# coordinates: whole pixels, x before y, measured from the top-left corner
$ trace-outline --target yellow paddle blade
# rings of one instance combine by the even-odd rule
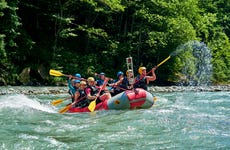
[[[96,100],[98,97],[99,95],[97,97],[97,98],[90,103],[88,107],[88,109],[92,112],[95,110],[96,106]],[[106,78],[103,83],[103,84],[98,93],[98,95],[99,93],[100,95],[101,90],[105,88],[107,83],[109,79],[107,78]]]
[[[64,113],[68,111],[71,107],[72,105],[71,104],[59,110],[59,113]]]
[[[58,76],[56,77],[61,76],[66,76],[64,74],[59,71],[51,69],[50,68],[49,74],[54,76]]]
[[[170,56],[167,57],[167,58],[157,65],[157,67],[158,67],[164,63],[169,59],[172,57]]]
[[[89,104],[88,108],[91,112],[95,110],[96,104],[96,99],[94,100]]]
[[[50,103],[55,106],[63,102],[65,100],[55,100]]]

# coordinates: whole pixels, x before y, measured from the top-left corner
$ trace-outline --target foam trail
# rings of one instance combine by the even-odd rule
[[[40,102],[35,99],[28,98],[27,96],[23,95],[15,95],[13,96],[4,96],[0,98],[0,109],[7,108],[14,108],[18,109],[27,107],[42,111],[52,113],[56,113],[56,111],[49,106],[43,105],[45,104],[41,104]]]

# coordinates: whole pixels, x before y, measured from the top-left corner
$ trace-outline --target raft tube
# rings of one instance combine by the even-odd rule
[[[139,109],[146,109],[152,107],[154,103],[154,98],[152,94],[145,90],[140,88],[136,88],[135,90],[127,90],[123,92],[118,94],[113,97],[98,104],[96,106],[95,110],[122,110]],[[69,113],[82,112],[90,112],[90,111],[87,106],[84,108],[71,108],[69,111]]]

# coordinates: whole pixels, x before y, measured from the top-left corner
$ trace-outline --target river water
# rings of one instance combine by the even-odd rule
[[[24,149],[54,150],[73,149],[98,149],[102,150],[115,149],[127,150],[140,149],[148,150],[169,149],[183,150],[186,149],[216,149],[222,149],[220,150],[230,149],[230,92],[156,92],[155,94],[157,98],[156,104],[152,108],[140,110],[104,111],[98,111],[94,113],[68,114],[59,114],[58,111],[70,101],[66,101],[56,107],[49,105],[51,101],[68,97],[68,94],[60,94],[56,95],[52,94],[26,95],[20,94],[14,95],[12,94],[0,95],[0,149],[19,150]]]

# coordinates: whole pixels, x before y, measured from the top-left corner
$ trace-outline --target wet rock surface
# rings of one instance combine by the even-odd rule
[[[1,86],[0,89],[0,95],[15,94],[35,95],[38,94],[59,94],[68,93],[68,87],[66,86]],[[199,91],[210,92],[229,91],[230,91],[230,85],[225,85],[223,86],[154,86],[148,87],[148,90],[151,92],[177,92],[190,91],[194,91],[201,92]]]

